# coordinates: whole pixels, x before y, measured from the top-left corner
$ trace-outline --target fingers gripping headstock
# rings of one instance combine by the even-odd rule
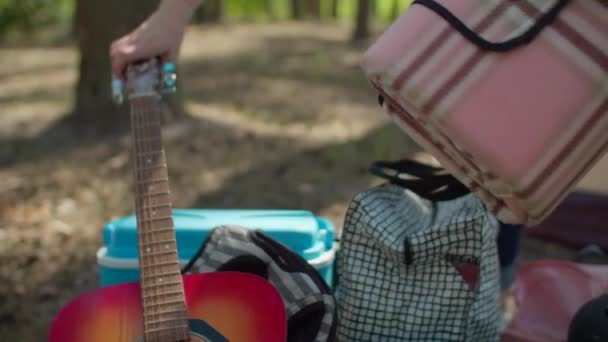
[[[112,93],[113,101],[117,104],[122,104],[125,97],[129,98],[145,96],[150,96],[160,98],[164,95],[176,92],[176,82],[177,78],[175,65],[171,63],[166,63],[161,66],[158,58],[152,58],[145,61],[131,64],[127,67],[126,76],[126,83],[121,79],[113,75],[112,80]]]

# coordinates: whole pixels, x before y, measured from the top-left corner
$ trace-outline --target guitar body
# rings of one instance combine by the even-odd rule
[[[264,279],[254,275],[234,272],[218,272],[182,276],[189,316],[190,342],[236,342],[240,341],[255,342],[283,342],[287,340],[286,314],[282,300],[276,289]],[[49,342],[136,342],[143,341],[143,325],[140,284],[136,282],[111,286],[93,291],[76,298],[61,310],[52,324],[49,336]]]
[[[160,68],[158,59],[152,59],[129,66],[127,72],[127,86],[131,112],[132,160],[134,175],[134,194],[137,221],[140,281],[103,288],[80,296],[63,308],[52,324],[49,337],[50,342],[226,342],[284,342],[287,338],[287,322],[284,304],[276,288],[264,279],[251,274],[232,272],[209,273],[183,276],[180,271],[172,209],[167,162],[162,141],[160,96],[166,88],[174,85],[174,68],[171,64]]]

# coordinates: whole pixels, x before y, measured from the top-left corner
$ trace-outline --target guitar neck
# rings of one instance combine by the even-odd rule
[[[172,208],[165,154],[162,141],[159,103],[154,96],[143,95],[130,98],[135,191],[135,206],[138,228],[138,238],[140,269],[141,302],[143,307],[145,340],[150,341],[157,339],[176,341],[187,340],[188,333],[187,310],[177,251],[177,247],[172,215]]]

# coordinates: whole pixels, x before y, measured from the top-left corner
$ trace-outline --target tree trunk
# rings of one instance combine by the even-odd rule
[[[358,11],[357,13],[355,27],[353,35],[353,40],[356,41],[366,39],[370,36],[369,27],[370,5],[370,0],[358,0]]]
[[[111,72],[109,56],[109,46],[113,40],[129,32],[135,28],[157,8],[159,1],[155,0],[125,1],[117,0],[78,0],[76,5],[75,22],[75,31],[80,53],[79,79],[77,85],[74,109],[68,120],[78,126],[92,127],[94,133],[104,133],[123,130],[129,126],[129,116],[127,111],[128,105],[117,106],[112,102],[111,89]],[[165,113],[165,119],[170,119],[183,115],[181,103],[181,93],[178,85],[178,93],[171,96],[165,102],[169,105],[170,113]]]
[[[291,5],[292,14],[292,18],[296,20],[301,19],[302,17],[302,4],[300,0],[293,0],[291,1],[292,7]]]
[[[400,12],[400,1],[398,0],[393,0],[390,17],[391,21],[395,21],[399,16]]]
[[[223,15],[223,0],[205,0],[196,12],[195,11],[194,19],[196,22],[205,23],[216,23],[221,22]]]
[[[337,19],[338,17],[338,12],[339,0],[332,0],[331,15],[332,18]]]
[[[321,7],[320,0],[308,0],[307,2],[308,16],[315,19],[320,19],[321,17]]]
[[[377,1],[372,0],[368,0],[370,1],[369,8],[370,13],[369,14],[370,18],[374,18],[377,15],[378,9],[377,7],[378,5]]]

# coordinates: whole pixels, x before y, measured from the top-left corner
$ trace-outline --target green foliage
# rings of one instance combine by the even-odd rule
[[[11,32],[28,33],[37,33],[51,27],[66,27],[70,25],[76,0],[0,0],[0,39]],[[223,0],[223,20],[234,21],[260,21],[287,20],[291,19],[291,12],[292,0]],[[395,12],[402,13],[414,0],[374,0],[373,20],[383,24],[390,23],[394,18]],[[337,0],[339,5],[337,20],[347,23],[351,23],[356,15],[358,0]],[[321,14],[322,20],[331,20],[331,10],[333,0],[321,0]]]
[[[27,33],[32,33],[53,25],[64,24],[69,23],[73,10],[74,0],[0,0],[0,38],[14,31],[19,31]]]
[[[287,0],[278,1],[276,0],[224,0],[225,12],[227,19],[239,21],[244,20],[251,21],[249,20],[261,21],[271,19],[285,18],[289,16],[291,1]]]
[[[282,20],[291,19],[291,10],[292,0],[224,0],[224,7],[225,19],[232,21],[255,21]],[[397,4],[398,12],[402,12],[409,7],[413,0],[375,0],[376,11],[374,19],[384,23],[391,22],[395,3]],[[357,12],[358,0],[338,0],[338,20],[351,23]],[[321,9],[322,17],[325,21],[331,17],[332,0],[321,0]]]
[[[393,21],[392,14],[393,6],[397,5],[397,9],[399,13],[405,11],[411,4],[414,0],[373,0],[371,5],[375,7],[375,10],[371,12],[375,14],[373,19],[382,23],[389,23]],[[357,14],[358,0],[339,0],[338,17],[339,19],[350,23]],[[331,1],[325,0],[326,4],[325,5],[329,7]]]

